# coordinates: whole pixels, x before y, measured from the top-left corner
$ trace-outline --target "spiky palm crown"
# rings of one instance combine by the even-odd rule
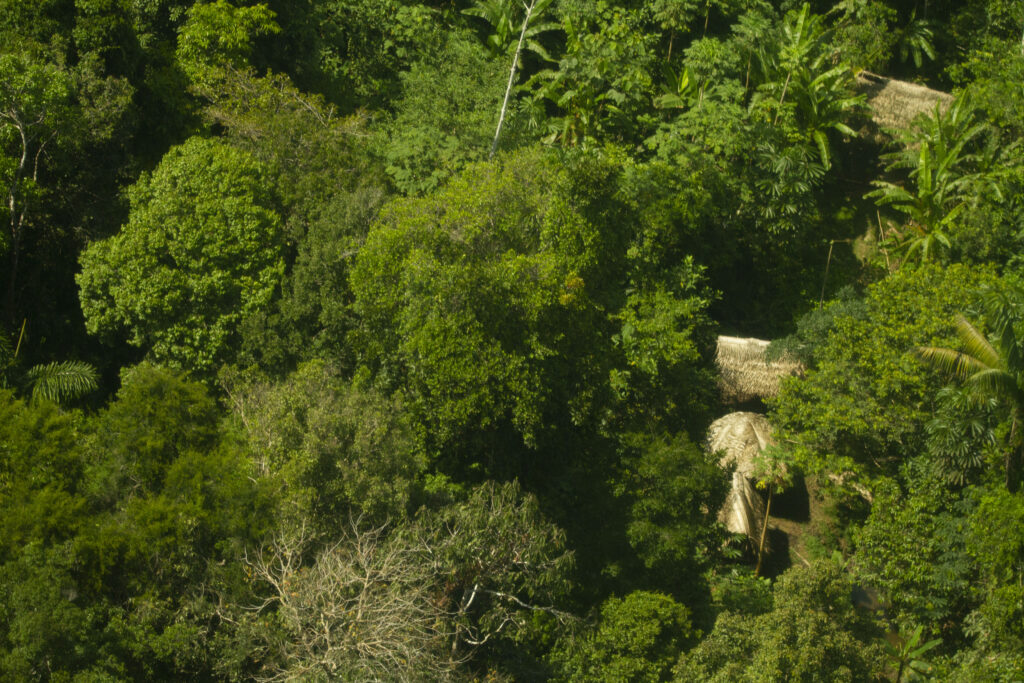
[[[923,347],[918,349],[918,353],[925,361],[954,376],[968,386],[1006,401],[1018,421],[1024,414],[1024,342],[1018,334],[1016,328],[1024,306],[1024,288],[1014,284],[1006,291],[990,290],[984,297],[985,317],[992,332],[992,339],[961,315],[956,316],[956,331],[962,347],[961,351],[947,348]]]

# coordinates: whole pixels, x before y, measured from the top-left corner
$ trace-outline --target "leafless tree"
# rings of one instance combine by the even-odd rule
[[[551,606],[566,589],[566,571],[573,558],[565,552],[561,530],[545,521],[534,498],[519,491],[517,484],[486,484],[477,488],[465,501],[430,512],[400,525],[369,526],[352,519],[339,538],[323,546],[299,513],[260,548],[243,556],[255,594],[264,597],[248,607],[222,607],[222,619],[234,623],[240,636],[255,645],[253,659],[259,662],[258,680],[446,681],[456,679],[481,646],[500,638],[514,638],[528,628],[531,614],[542,612],[563,623],[576,618]]]
[[[269,545],[249,555],[245,560],[255,579],[269,586],[269,596],[253,610],[264,613],[276,606],[276,617],[289,637],[269,645],[267,663],[258,678],[264,681],[307,679],[379,681],[448,680],[456,667],[444,648],[451,639],[444,613],[431,598],[430,575],[410,550],[388,537],[386,527],[361,528],[358,520],[351,522],[340,539],[320,552],[312,563],[303,562],[312,540],[303,525],[289,534],[277,534]]]

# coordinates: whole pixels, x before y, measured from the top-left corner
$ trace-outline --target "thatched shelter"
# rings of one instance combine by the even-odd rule
[[[723,453],[718,463],[724,468],[735,465],[731,489],[719,516],[731,532],[746,534],[755,544],[759,541],[765,518],[765,505],[752,480],[755,467],[754,460],[772,441],[770,424],[765,416],[750,412],[733,412],[715,421],[709,427],[707,444],[710,451]]]
[[[888,78],[866,71],[862,71],[856,75],[856,87],[859,92],[865,95],[872,112],[872,120],[881,130],[894,129],[908,129],[918,115],[932,113],[937,103],[943,111],[954,101],[952,95],[916,84]]]
[[[720,375],[720,387],[723,399],[729,403],[744,403],[753,399],[762,399],[777,395],[782,379],[788,376],[801,373],[803,369],[802,365],[792,360],[782,359],[768,362],[766,352],[770,342],[757,339],[719,336],[717,341],[716,360]]]

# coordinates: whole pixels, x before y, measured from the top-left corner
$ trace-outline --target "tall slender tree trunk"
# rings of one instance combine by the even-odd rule
[[[780,98],[778,105],[777,111],[774,118],[773,122],[773,126],[777,124],[781,109],[785,99],[788,90],[788,86],[790,82],[793,72],[791,69],[787,76]]]
[[[24,202],[19,195],[28,162],[28,140],[24,127],[18,120],[11,117],[15,122],[21,139],[22,147],[18,166],[14,171],[8,191],[7,202],[9,214],[9,241],[8,245],[9,253],[8,274],[4,307],[4,313],[10,324],[14,325],[16,318],[16,292],[20,252],[25,215]]]
[[[769,486],[764,522],[763,524],[759,543],[757,564],[754,572],[754,576],[759,576],[763,561],[765,541],[770,518],[770,508],[772,500],[773,486]]]
[[[526,13],[510,70],[510,73],[506,89],[494,138],[490,150],[488,159],[492,159],[497,149],[501,132],[505,118],[510,97],[514,84],[522,48],[536,0],[531,0],[530,4],[526,8]]]

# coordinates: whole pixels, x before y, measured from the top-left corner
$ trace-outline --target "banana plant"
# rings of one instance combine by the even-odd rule
[[[831,148],[827,132],[833,131],[852,137],[856,132],[845,122],[855,113],[865,107],[864,97],[852,92],[853,73],[847,64],[833,65],[822,18],[811,13],[809,4],[804,4],[799,12],[789,12],[775,41],[768,41],[756,51],[757,63],[761,84],[751,103],[751,108],[762,107],[767,111],[774,111],[772,124],[777,126],[782,112],[791,111],[797,127],[818,150],[822,166],[827,170],[831,167]]]
[[[817,75],[802,87],[795,89],[794,98],[797,103],[797,109],[802,127],[817,147],[823,167],[827,170],[831,167],[831,149],[827,134],[830,129],[849,137],[856,137],[856,132],[845,122],[852,113],[865,107],[864,95],[852,95],[849,87],[852,81],[852,74],[846,65],[830,69]]]
[[[923,627],[919,626],[908,636],[900,636],[898,645],[886,644],[886,653],[897,669],[895,683],[901,683],[906,680],[918,680],[931,674],[933,667],[922,659],[927,652],[941,644],[941,639],[934,639],[924,643],[921,642]]]
[[[662,94],[654,99],[654,106],[663,109],[684,109],[689,107],[692,103],[701,101],[703,93],[709,83],[709,79],[699,80],[687,66],[678,73],[667,64],[663,68],[663,77]]]
[[[980,183],[986,182],[983,175],[975,172],[977,157],[968,151],[969,147],[985,130],[985,125],[976,122],[967,96],[960,96],[944,113],[938,103],[931,116],[919,120],[910,132],[902,136],[902,150],[885,155],[888,172],[908,171],[907,181],[902,184],[885,181],[874,181],[876,189],[864,196],[874,199],[879,206],[888,206],[903,215],[902,226],[897,226],[894,244],[905,262],[934,260],[942,251],[952,249],[950,230],[972,202]]]
[[[490,25],[491,31],[485,41],[492,58],[502,57],[509,53],[522,34],[522,50],[533,52],[546,61],[553,61],[546,49],[536,40],[539,34],[560,28],[556,22],[532,23],[542,17],[553,0],[538,0],[530,4],[513,0],[477,0],[473,6],[463,10],[463,14],[483,19]],[[525,18],[522,10],[526,10]]]

